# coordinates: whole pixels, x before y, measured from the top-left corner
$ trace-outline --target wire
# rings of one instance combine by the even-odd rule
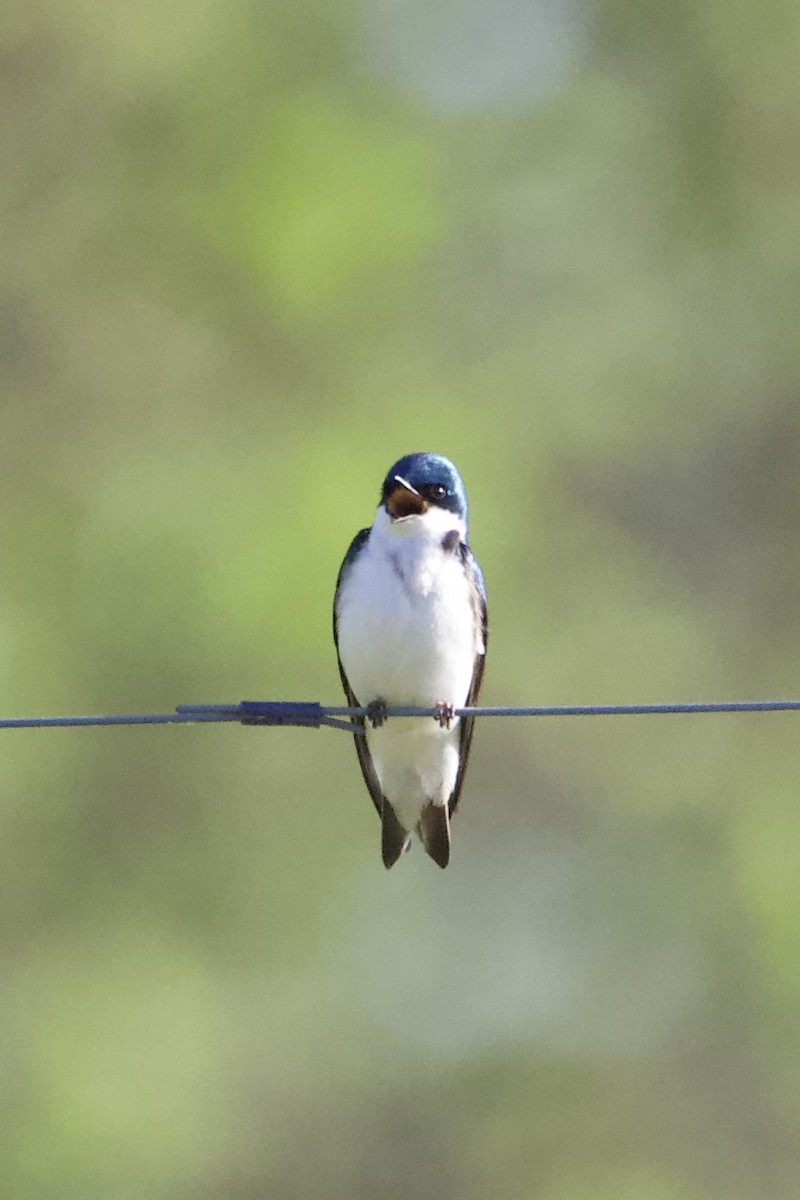
[[[9,718],[0,718],[0,728],[39,728],[83,726],[188,724],[236,722],[246,725],[291,726],[312,728],[329,727],[357,734],[363,733],[364,721],[370,715],[365,707],[325,706],[316,702],[274,701],[243,701],[237,704],[180,704],[174,712],[155,714],[127,714]],[[454,716],[490,717],[600,716],[800,711],[800,700],[757,700],[603,705],[505,706],[462,707],[454,709]],[[435,717],[439,713],[434,707],[388,706],[386,717]]]

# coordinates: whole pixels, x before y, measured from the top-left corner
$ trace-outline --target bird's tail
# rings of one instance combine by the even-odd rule
[[[418,825],[418,832],[426,852],[441,868],[445,868],[449,863],[450,849],[449,809],[448,804],[440,805],[429,803],[423,808]]]
[[[392,867],[400,857],[409,847],[411,835],[403,826],[398,819],[390,803],[384,797],[381,809],[382,833],[382,856],[384,865],[388,869]]]

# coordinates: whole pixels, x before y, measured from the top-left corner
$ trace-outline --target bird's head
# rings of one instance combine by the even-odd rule
[[[449,513],[456,516],[465,529],[467,524],[467,498],[462,480],[454,464],[441,455],[430,452],[419,452],[404,456],[390,468],[382,486],[381,503],[392,522],[400,522],[438,511],[443,515]]]

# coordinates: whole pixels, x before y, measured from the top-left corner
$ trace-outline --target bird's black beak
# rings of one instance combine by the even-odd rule
[[[387,510],[393,521],[424,513],[428,507],[428,502],[407,480],[395,475],[392,488],[388,494],[385,501]]]

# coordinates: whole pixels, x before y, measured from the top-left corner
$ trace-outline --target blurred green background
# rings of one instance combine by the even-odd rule
[[[800,10],[795,2],[564,0],[352,0],[11,3],[2,33],[2,138],[0,675],[3,715],[169,710],[175,703],[270,698],[341,700],[329,626],[333,580],[351,535],[371,520],[385,468],[408,450],[436,449],[457,461],[472,499],[472,543],[488,577],[492,631],[484,702],[532,704],[794,696],[800,692],[800,409]],[[795,1200],[800,1186],[800,743],[797,713],[776,715],[484,721],[479,728],[447,873],[416,850],[388,875],[380,865],[378,824],[345,734],[216,726],[2,732],[0,770],[2,840],[0,1018],[3,1190],[15,1200],[230,1200],[391,1197],[529,1200]]]

